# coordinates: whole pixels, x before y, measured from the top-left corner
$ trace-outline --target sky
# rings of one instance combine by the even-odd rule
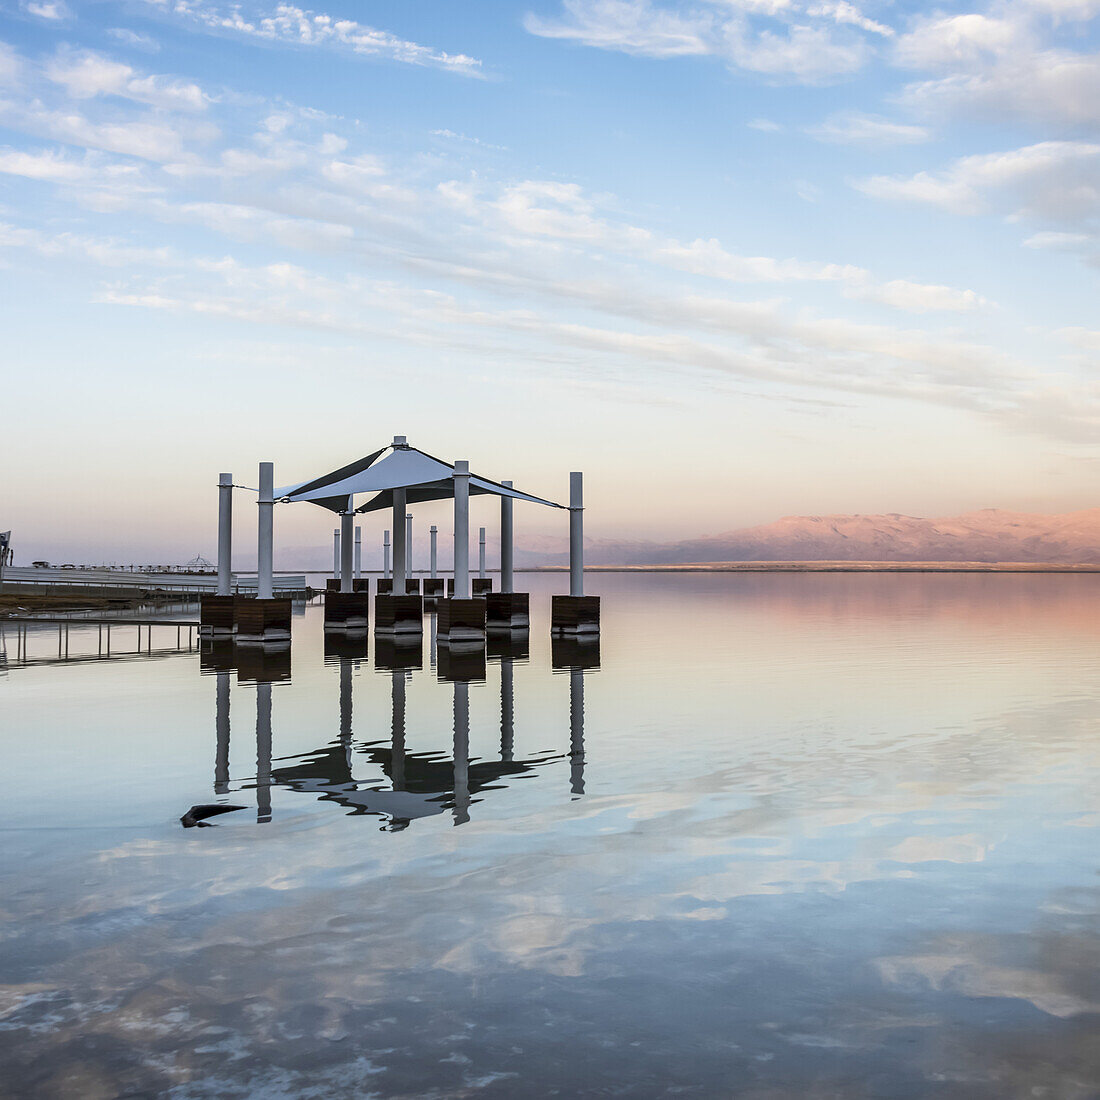
[[[394,436],[545,497],[566,499],[569,470],[584,470],[588,536],[666,541],[716,533],[795,514],[898,512],[936,517],[987,507],[1061,513],[1099,503],[1100,0],[927,3],[879,0],[404,0],[400,3],[324,0],[323,6],[202,0],[0,0],[0,317],[4,330],[0,529],[12,528],[17,560],[181,561],[216,550],[216,480],[222,470],[253,486],[258,461],[273,460],[278,484],[307,479],[376,449]],[[302,503],[277,510],[277,544],[286,556],[331,540],[332,514]],[[519,539],[564,534],[562,514],[529,507],[516,512]],[[238,545],[255,544],[252,501],[238,497]],[[367,520],[365,543],[380,541],[382,516]],[[492,505],[476,501],[474,522],[494,522]]]

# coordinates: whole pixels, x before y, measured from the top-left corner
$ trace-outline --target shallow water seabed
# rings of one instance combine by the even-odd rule
[[[562,577],[533,576],[531,636],[491,645],[486,663],[435,651],[430,632],[413,652],[324,638],[320,606],[297,617],[291,653],[261,659],[228,649],[187,651],[153,629],[150,652],[96,659],[96,627],[71,628],[69,662],[56,660],[56,627],[28,632],[28,661],[16,661],[10,632],[0,685],[0,1065],[0,1094],[52,1097],[418,1096],[1081,1097],[1100,1096],[1100,577],[1083,575],[603,575],[589,578],[604,603],[599,651],[551,650],[545,614]],[[191,805],[220,802],[244,807],[187,830],[178,820]]]

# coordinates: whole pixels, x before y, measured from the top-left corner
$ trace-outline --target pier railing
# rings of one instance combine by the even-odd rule
[[[193,574],[172,572],[102,569],[21,567],[5,566],[3,573],[3,587],[22,588],[33,585],[45,588],[71,587],[84,588],[141,590],[151,592],[193,593],[197,594],[217,592],[217,575],[212,573]],[[305,574],[276,574],[273,583],[276,596],[303,595],[307,589]],[[235,594],[254,595],[259,587],[256,574],[236,573],[232,577],[232,590]]]

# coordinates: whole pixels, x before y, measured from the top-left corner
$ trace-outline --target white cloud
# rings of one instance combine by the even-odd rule
[[[564,0],[563,6],[567,17],[564,21],[545,20],[532,14],[526,16],[524,26],[531,33],[540,37],[573,40],[585,45],[632,54],[660,58],[705,54],[713,51],[708,39],[713,24],[710,18],[698,16],[683,17],[671,11],[655,8],[646,0]]]
[[[158,75],[139,76],[129,65],[90,51],[76,53],[63,49],[44,66],[44,76],[63,87],[70,96],[77,99],[87,99],[99,96],[116,95],[163,109],[200,111],[206,108],[210,101],[197,84]]]
[[[43,19],[51,21],[59,21],[69,18],[71,13],[63,0],[26,0],[23,6],[28,13]]]
[[[960,290],[952,287],[913,283],[905,280],[893,280],[879,284],[853,285],[846,293],[851,297],[874,301],[886,305],[911,312],[920,313],[935,311],[958,312],[969,312],[988,306],[989,302],[972,290]]]
[[[0,147],[0,173],[15,175],[37,180],[53,182],[72,182],[88,179],[94,174],[88,165],[74,160],[57,151],[28,151],[6,147]]]
[[[481,61],[464,54],[454,54],[417,44],[353,20],[307,10],[288,3],[281,3],[270,13],[247,19],[237,7],[223,9],[202,0],[146,0],[178,18],[216,32],[235,34],[261,41],[294,46],[343,50],[355,55],[436,68],[468,76],[481,76]]]
[[[859,185],[865,192],[876,197],[922,202],[959,213],[978,213],[991,209],[996,200],[1017,216],[1043,217],[1056,222],[1087,220],[1100,216],[1100,144],[1052,140],[1002,153],[976,155],[962,158],[940,173],[921,172],[909,177],[875,176]]]
[[[0,85],[18,84],[22,78],[23,68],[22,60],[14,48],[4,42],[0,42]]]
[[[843,112],[831,116],[817,126],[811,127],[806,131],[817,140],[839,144],[871,144],[877,146],[895,144],[911,144],[924,142],[930,139],[930,133],[925,127],[897,122],[883,117],[855,112]]]
[[[746,123],[747,127],[763,132],[768,132],[773,133],[782,132],[785,128],[782,124],[765,118],[757,118]]]
[[[1019,21],[973,13],[952,16],[928,19],[917,24],[914,29],[898,38],[895,50],[895,59],[901,66],[919,69],[934,69],[973,66],[1019,49],[1030,41],[1030,34]]]
[[[734,68],[812,84],[857,70],[869,56],[866,33],[882,39],[893,34],[892,29],[867,18],[846,0],[819,0],[815,2],[764,0],[760,2],[713,2],[680,10],[656,5],[649,0],[563,0],[563,16],[555,21],[530,14],[525,18],[525,29],[537,36],[575,41],[588,46],[655,58],[708,55],[722,58]]]
[[[152,36],[134,31],[128,28],[117,27],[109,29],[107,33],[113,38],[124,45],[149,53],[155,53],[159,51],[160,45]]]

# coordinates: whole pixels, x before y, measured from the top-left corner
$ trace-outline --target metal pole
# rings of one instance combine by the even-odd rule
[[[470,598],[469,566],[469,464],[467,460],[455,460],[454,469],[454,598]]]
[[[335,528],[333,534],[333,577],[340,577],[341,547],[340,543],[341,533],[340,528]]]
[[[258,599],[273,599],[273,462],[261,462],[259,466],[258,533]]]
[[[355,579],[361,579],[361,568],[361,538],[362,528],[356,525],[354,535],[354,575]]]
[[[393,567],[393,591],[395,595],[404,595],[406,589],[407,567],[406,523],[407,505],[405,488],[394,488],[392,492]],[[394,449],[407,449],[406,436],[395,436],[393,443]]]
[[[433,525],[430,528],[430,575],[433,579],[437,577],[437,535],[438,531],[437,526]]]
[[[479,531],[479,578],[485,578],[486,574],[486,529],[480,526]]]
[[[272,715],[271,696],[272,687],[270,682],[257,682],[256,734],[257,758],[256,789],[257,793],[257,821],[261,823],[271,821],[271,798],[270,794],[272,741],[271,719]]]
[[[500,586],[501,592],[514,592],[513,518],[513,498],[505,496],[501,496],[501,523],[500,528],[501,550],[501,575]],[[512,487],[512,481],[505,481],[501,484],[508,488]]]
[[[391,577],[391,560],[390,537],[390,530],[384,531],[383,548],[384,577],[388,578]]]
[[[570,595],[575,597],[584,596],[583,536],[583,493],[582,484],[583,476],[581,472],[570,472]]]
[[[514,734],[514,663],[512,658],[504,657],[501,661],[501,758],[502,762],[511,762],[513,758]]]
[[[412,514],[406,514],[406,554],[407,574],[410,578],[413,573],[413,518]]]
[[[232,474],[222,472],[219,476],[219,514],[217,594],[221,596],[230,596],[231,578],[232,529]]]
[[[353,498],[349,495],[346,511],[341,514],[341,531],[340,548],[341,552],[340,573],[340,589],[342,593],[350,593],[353,589],[354,521]]]
[[[469,807],[470,801],[468,775],[469,743],[469,683],[457,680],[454,684],[454,694],[453,715],[454,719],[453,760],[454,804],[454,824],[458,825],[469,821]]]
[[[230,675],[228,671],[219,670],[217,674],[216,691],[216,747],[214,791],[218,795],[228,793],[229,785],[230,717]]]
[[[576,796],[584,795],[584,673],[582,668],[576,667],[570,669],[570,750],[571,792]]]

